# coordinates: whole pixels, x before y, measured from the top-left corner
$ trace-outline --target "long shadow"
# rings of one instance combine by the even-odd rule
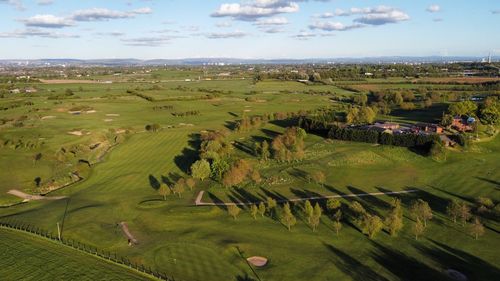
[[[407,201],[409,200],[413,201],[417,199],[421,199],[427,202],[433,211],[441,214],[446,216],[446,208],[449,202],[448,200],[431,193],[430,193],[423,189],[415,187],[408,187],[409,189],[418,190],[418,192],[406,194],[409,196],[405,196],[405,200],[406,199],[404,203],[409,203],[408,206],[412,203]]]
[[[288,201],[288,198],[284,196],[277,192],[272,192],[268,190],[261,187],[260,188],[260,189],[264,195],[261,194],[261,197],[265,198],[269,197],[275,199],[279,204],[279,202],[283,202]]]
[[[498,181],[493,180],[484,178],[482,177],[474,177],[476,178],[483,181],[490,183],[494,185],[496,185],[496,189],[500,189],[500,182]]]
[[[273,139],[261,136],[251,136],[252,141],[255,143],[257,142],[262,143],[263,141],[267,141],[269,144],[273,141],[271,140]]]
[[[247,145],[242,142],[238,141],[235,141],[234,144],[235,148],[236,148],[243,152],[253,156],[256,156],[253,148]]]
[[[472,204],[476,203],[474,202],[476,201],[472,198],[456,194],[445,190],[434,186],[428,185],[433,189],[438,190],[438,191],[451,196],[454,197],[455,197],[464,201],[466,201]]]
[[[374,281],[389,280],[370,268],[346,253],[336,248],[332,245],[327,244],[323,243],[325,247],[333,253],[333,261],[336,267],[345,274],[354,280],[367,281]]]
[[[155,190],[158,190],[160,187],[160,183],[154,176],[150,174],[148,177],[150,186]]]
[[[268,137],[272,139],[274,139],[277,135],[278,137],[279,133],[275,131],[263,128],[263,129],[260,130]]]
[[[433,240],[429,239],[436,247],[427,247],[419,244],[415,247],[424,254],[433,259],[438,264],[440,264],[443,270],[450,269],[456,270],[467,276],[468,280],[498,280],[500,275],[500,271],[498,267],[473,255],[468,253]]]
[[[370,195],[366,195],[358,198],[359,199],[375,213],[378,213],[372,206],[383,209],[387,209],[390,208],[390,204],[380,199],[375,196]],[[347,188],[352,192],[350,193],[359,194],[365,193],[367,192],[352,186],[348,186]]]
[[[210,192],[208,192],[208,196],[214,203],[219,204],[223,204],[224,202],[212,193]],[[226,211],[227,211],[227,206],[223,205],[215,205],[220,209]]]
[[[231,193],[235,196],[242,199],[242,201],[257,203],[258,203],[265,200],[264,199],[253,194],[247,191],[246,189],[237,187],[232,190]]]
[[[234,131],[236,129],[237,125],[238,124],[234,121],[225,121],[224,126],[226,128],[231,131]]]
[[[198,152],[195,150],[191,148],[184,148],[181,155],[178,155],[174,157],[174,162],[180,170],[181,170],[186,173],[188,173],[191,166],[198,158]]]
[[[295,126],[299,125],[298,124],[298,118],[286,118],[288,119],[278,120],[273,120],[268,123],[270,123],[278,126],[284,128]]]
[[[410,257],[400,251],[380,245],[381,244],[371,241],[374,246],[377,249],[370,254],[374,260],[394,275],[400,280],[416,281],[427,280],[439,281],[440,280],[448,280],[446,276],[439,271],[431,267],[412,257]]]

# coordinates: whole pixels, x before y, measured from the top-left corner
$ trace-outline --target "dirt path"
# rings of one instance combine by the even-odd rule
[[[134,244],[138,244],[138,240],[133,236],[129,230],[128,226],[126,222],[120,222],[120,226],[121,226],[123,232],[128,239],[129,243],[129,245]]]
[[[24,199],[25,201],[38,200],[59,200],[67,198],[66,196],[55,196],[51,197],[38,195],[31,195],[18,190],[9,190],[7,193],[18,197]]]
[[[291,202],[297,202],[309,200],[315,200],[335,198],[363,197],[368,196],[378,196],[389,195],[404,194],[418,192],[418,190],[406,190],[404,191],[385,192],[365,193],[353,194],[339,195],[335,195],[318,197],[298,198],[283,200],[277,200],[278,203]],[[219,206],[240,205],[238,206],[250,205],[262,202],[264,201],[248,202],[238,202],[236,203],[232,202],[228,203],[222,202],[223,203],[206,202],[202,202],[202,198],[204,194],[204,191],[200,191],[195,201],[195,206]]]

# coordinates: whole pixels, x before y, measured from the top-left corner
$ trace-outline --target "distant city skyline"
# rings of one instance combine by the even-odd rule
[[[497,30],[500,25],[500,2],[481,0],[477,1],[453,0],[431,1],[315,0],[209,0],[205,1],[185,0],[113,0],[109,1],[15,0],[0,0],[0,59],[74,58],[79,59],[127,58],[152,59],[213,58],[217,57],[250,59],[319,58],[395,56],[474,56],[483,57],[500,55],[500,37]]]

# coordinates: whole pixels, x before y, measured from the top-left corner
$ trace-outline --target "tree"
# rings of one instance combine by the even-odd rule
[[[383,227],[383,223],[380,217],[379,217],[375,215],[366,214],[363,218],[362,227],[363,233],[367,234],[370,239],[373,239],[376,235]]]
[[[258,206],[258,211],[261,216],[264,217],[266,211],[266,207],[264,203],[265,202],[260,202]]]
[[[257,216],[257,215],[259,212],[259,211],[258,207],[254,204],[252,204],[250,209],[250,213],[251,215],[254,219],[255,221]]]
[[[333,223],[333,227],[335,231],[337,236],[338,236],[339,232],[340,231],[342,227],[342,223],[340,221],[336,221]]]
[[[334,215],[333,217],[334,221],[339,222],[342,218],[342,211],[339,209]]]
[[[485,235],[484,234],[485,230],[483,225],[477,217],[473,220],[475,221],[470,225],[469,229],[469,233],[473,236],[474,236],[475,240],[477,240],[479,236]]]
[[[311,173],[311,177],[313,180],[315,182],[320,185],[323,185],[325,181],[326,177],[324,173],[321,171],[315,171]]]
[[[196,161],[191,167],[191,171],[193,178],[199,179],[202,181],[206,178],[210,176],[211,168],[210,170],[210,165],[208,161],[204,159],[203,159]]]
[[[363,217],[366,215],[366,211],[362,205],[357,201],[355,201],[350,204],[349,208],[351,212],[356,219],[357,224],[358,223],[361,222]]]
[[[326,203],[327,211],[331,214],[336,210],[341,207],[341,201],[335,198],[329,198]]]
[[[314,210],[312,205],[311,204],[309,200],[306,200],[304,204],[304,211],[308,220],[308,223],[311,224],[311,220],[313,215]]]
[[[171,194],[171,190],[168,186],[167,184],[163,183],[160,186],[160,187],[158,191],[161,196],[163,196],[163,199],[166,200],[166,197]]]
[[[422,200],[423,199],[419,199],[415,201],[414,201],[410,208],[411,215],[412,214],[416,219],[420,219],[423,222],[425,228],[427,225],[427,220],[429,220],[433,218],[432,210],[426,201]]]
[[[418,240],[418,237],[422,235],[423,234],[425,230],[425,226],[419,218],[418,217],[415,223],[412,228],[412,232],[415,236],[415,240]]]
[[[472,115],[473,114],[477,111],[477,106],[474,102],[470,101],[462,101],[464,102],[459,102],[451,104],[448,109],[448,111],[451,115],[458,116]]]
[[[310,223],[313,229],[313,232],[315,232],[321,220],[322,213],[323,211],[319,203],[316,203],[313,210],[313,214]]]
[[[228,205],[227,208],[229,215],[233,217],[234,220],[236,220],[241,210],[240,208],[235,205]]]
[[[460,219],[462,223],[462,226],[465,226],[466,222],[472,217],[469,206],[464,202],[460,202],[462,203],[459,203],[459,211],[458,216]]]
[[[396,209],[392,209],[390,213],[385,220],[385,224],[388,230],[390,235],[393,237],[397,236],[397,234],[403,227],[403,218]]]
[[[400,93],[396,93],[394,96],[394,103],[398,105],[401,105],[404,101],[404,100],[401,94]]]
[[[193,178],[189,178],[185,180],[185,182],[189,189],[192,190],[194,187],[196,183],[194,179]]]
[[[220,158],[216,158],[212,161],[211,168],[211,177],[216,180],[221,181],[223,177],[223,176],[230,168],[230,166],[226,159],[222,158],[218,157]]]
[[[267,162],[271,155],[270,151],[269,144],[265,139],[262,143],[261,147],[261,151],[260,155],[262,160]]]
[[[457,219],[460,215],[460,211],[461,207],[457,200],[453,199],[448,205],[446,211],[451,220],[455,223],[457,222]]]
[[[262,180],[261,176],[258,170],[254,169],[253,169],[252,173],[250,175],[251,180],[256,184],[259,184]]]
[[[292,226],[296,224],[296,219],[292,212],[290,208],[289,203],[285,203],[283,207],[283,212],[281,217],[281,221],[288,229],[290,232]]]
[[[180,199],[182,194],[185,190],[185,182],[184,178],[180,178],[174,185],[173,190],[174,194],[177,194]]]
[[[276,200],[272,199],[274,198],[268,197],[267,198],[267,210],[270,215],[272,215],[274,212],[275,207],[276,209],[277,204]]]

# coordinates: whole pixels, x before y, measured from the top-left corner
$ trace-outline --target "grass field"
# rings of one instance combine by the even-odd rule
[[[115,280],[151,280],[148,278],[125,268],[120,267],[94,257],[43,239],[37,238],[31,235],[1,228],[0,231],[0,245],[2,250],[0,253],[0,273],[2,280]]]
[[[50,93],[41,90],[39,97],[30,99],[35,105],[0,112],[2,118],[28,115],[24,127],[0,127],[1,138],[43,138],[45,143],[39,150],[0,148],[0,203],[14,203],[20,200],[4,193],[11,188],[34,192],[33,178],[51,178],[56,172],[52,156],[62,146],[93,143],[110,129],[129,129],[131,133],[105,156],[102,162],[95,164],[83,181],[51,193],[51,196],[69,196],[59,201],[37,201],[0,209],[0,221],[14,219],[57,233],[56,223],[61,223],[64,238],[73,239],[104,250],[113,252],[181,280],[407,280],[447,280],[442,271],[452,268],[464,273],[472,280],[496,280],[500,273],[497,248],[500,242],[498,219],[485,218],[486,233],[477,242],[468,234],[466,228],[454,224],[446,217],[445,206],[453,198],[472,204],[477,196],[485,196],[499,202],[500,175],[499,171],[500,137],[474,145],[467,151],[450,151],[446,162],[440,163],[405,148],[326,140],[319,136],[308,135],[305,140],[305,160],[293,163],[258,163],[247,150],[235,148],[234,157],[251,159],[257,165],[264,179],[279,177],[278,184],[247,185],[230,189],[208,180],[185,192],[181,198],[170,196],[164,202],[157,190],[160,183],[170,183],[187,175],[189,166],[197,157],[193,134],[208,129],[220,129],[243,116],[273,112],[293,112],[330,105],[329,97],[306,94],[308,90],[327,91],[350,97],[353,93],[328,85],[309,86],[294,82],[267,81],[254,84],[248,80],[180,82],[158,83],[160,90],[146,90],[151,84],[144,83],[82,84],[83,92],[74,92],[80,97],[57,102],[46,100]],[[396,239],[383,232],[372,241],[347,219],[338,237],[334,233],[332,220],[324,214],[318,232],[312,233],[298,203],[293,208],[299,222],[290,232],[275,218],[268,217],[253,219],[245,209],[235,221],[228,215],[225,207],[194,207],[193,203],[199,191],[205,190],[204,201],[231,201],[262,200],[269,196],[284,198],[417,189],[417,193],[399,195],[405,208],[417,197],[429,202],[435,215],[423,237],[416,242],[411,233],[412,219],[405,210],[404,229]],[[251,148],[256,140],[269,139],[284,130],[282,122],[272,122],[261,128],[243,133],[232,132],[229,139],[238,143],[238,147]],[[40,253],[34,245],[46,245],[29,236],[14,243],[12,233],[1,230],[0,243],[9,248],[7,262],[29,255],[19,250],[21,242],[33,253]],[[446,105],[436,104],[426,111],[398,112],[378,118],[403,122],[432,121],[440,117]],[[160,100],[180,96],[203,96],[205,89],[216,89],[223,93],[211,100],[200,99],[151,102],[125,92],[136,87],[145,88],[140,92]],[[391,196],[366,196],[358,199],[369,212],[383,216],[388,213]],[[269,265],[260,269],[251,269],[244,259],[253,255],[269,257]],[[175,112],[199,110],[200,116],[174,117],[169,110],[154,111],[153,106],[172,105]],[[320,170],[327,174],[324,186],[309,182],[304,176],[305,172]],[[118,224],[124,220],[139,243],[130,248]],[[110,274],[110,279],[127,279],[128,273],[107,264],[101,270]],[[96,113],[76,115],[69,114],[67,110],[76,106],[90,106]],[[44,84],[40,87],[62,93],[68,87],[78,91],[78,86]],[[45,258],[51,260],[70,255],[56,245],[48,245],[54,249],[41,252],[60,251]],[[42,272],[35,266],[28,273],[48,280],[61,273],[55,270],[53,275]],[[158,123],[164,128],[156,133],[144,132],[144,125]],[[23,277],[23,269],[19,267],[7,272],[14,280]],[[185,77],[182,73],[160,74],[159,80]],[[69,131],[78,129],[91,132],[82,136],[68,135]],[[37,151],[47,155],[34,165],[32,157]],[[65,269],[71,272],[79,272],[70,261]],[[56,117],[40,121],[39,115]],[[31,107],[44,109],[37,112],[28,112]],[[344,204],[352,203],[352,198],[341,199]]]

